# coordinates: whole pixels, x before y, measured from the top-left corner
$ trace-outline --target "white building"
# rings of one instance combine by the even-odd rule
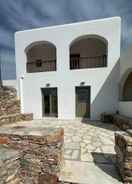
[[[119,110],[120,114],[122,114],[129,117],[132,117],[132,45],[130,45],[126,51],[121,54],[120,65],[120,95]]]
[[[74,119],[77,117],[95,119],[99,119],[102,112],[116,112],[119,108],[119,67],[120,49],[121,21],[119,17],[118,17],[76,23],[30,30],[17,32],[15,35],[17,75],[18,89],[21,100],[21,107],[22,113],[33,113],[35,119],[40,119],[43,117],[47,117],[56,116],[60,119]]]

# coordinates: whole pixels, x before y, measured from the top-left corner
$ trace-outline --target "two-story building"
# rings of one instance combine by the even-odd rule
[[[22,113],[26,113],[33,112],[35,120],[47,117],[58,117],[58,119],[69,119],[82,118],[99,119],[101,112],[107,112],[111,113],[118,111],[119,91],[119,69],[120,47],[121,25],[121,21],[119,17],[114,17],[110,18],[102,19],[92,21],[88,21],[70,24],[42,28],[17,32],[15,35],[16,61],[17,71],[18,91],[21,101],[21,109]]]

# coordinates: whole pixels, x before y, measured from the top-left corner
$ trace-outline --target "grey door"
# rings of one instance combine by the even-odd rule
[[[57,117],[58,115],[58,110],[57,95],[57,88],[43,88],[42,91],[42,100],[43,104],[42,102],[43,108],[42,106],[43,112],[43,116],[48,117]]]
[[[82,87],[76,87],[75,92],[76,90],[76,117],[81,117],[90,118],[90,86],[86,86]]]

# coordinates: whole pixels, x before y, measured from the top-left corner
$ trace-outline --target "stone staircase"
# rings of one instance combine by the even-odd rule
[[[18,99],[16,89],[15,89],[11,87],[4,86],[0,87],[0,125],[11,123],[13,123],[18,121],[22,121],[27,120],[25,121],[31,120],[33,119],[33,115],[31,114],[21,114],[20,111],[20,100]]]

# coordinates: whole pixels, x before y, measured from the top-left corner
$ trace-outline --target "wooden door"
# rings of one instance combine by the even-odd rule
[[[43,110],[43,116],[48,117],[57,117],[58,113],[58,109],[57,96],[57,88],[43,88],[42,90],[42,94],[43,108],[42,106]]]
[[[76,115],[77,117],[81,117],[90,118],[90,88],[89,86],[86,86],[82,87],[76,87]]]

